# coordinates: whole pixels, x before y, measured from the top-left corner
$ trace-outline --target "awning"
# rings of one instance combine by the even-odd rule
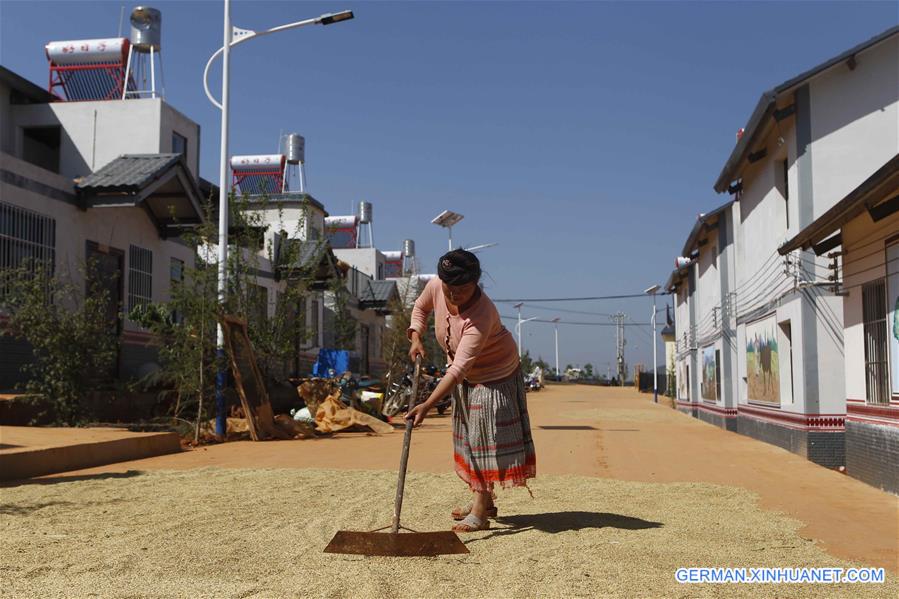
[[[142,207],[158,230],[161,237],[176,236],[186,227],[194,226],[203,222],[204,216],[201,207],[201,193],[181,154],[121,155],[100,169],[77,182],[75,188],[85,209],[99,208]]]
[[[377,280],[366,279],[359,294],[359,307],[363,309],[373,309],[380,313],[385,313],[390,311],[390,305],[392,301],[399,301],[399,296],[395,281]]]
[[[783,255],[798,248],[806,249],[818,245],[842,228],[842,226],[868,211],[874,223],[899,210],[899,154],[897,154],[867,179],[830,209],[778,249],[779,253]]]

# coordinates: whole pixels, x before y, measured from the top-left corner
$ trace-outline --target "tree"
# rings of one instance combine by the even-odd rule
[[[533,361],[529,354],[529,350],[525,350],[525,351],[521,356],[520,360],[522,372],[527,373],[532,372],[534,365]]]
[[[22,367],[28,379],[23,388],[30,398],[48,408],[37,417],[47,416],[56,424],[74,425],[83,423],[89,415],[86,399],[99,387],[107,385],[112,381],[117,357],[116,324],[119,317],[117,306],[115,314],[110,314],[107,294],[94,277],[86,276],[87,293],[82,296],[70,279],[53,275],[47,264],[28,260],[17,268],[7,269],[0,273],[0,309],[8,316],[7,331],[17,338],[25,340],[32,348],[34,361]],[[89,264],[84,273],[89,273]]]
[[[209,404],[205,399],[214,393],[216,372],[228,369],[228,364],[216,353],[216,325],[225,313],[245,318],[261,373],[269,382],[284,374],[298,357],[299,347],[311,335],[299,314],[316,276],[317,267],[326,248],[323,241],[310,248],[289,239],[284,231],[277,231],[278,247],[264,243],[265,222],[262,215],[269,204],[266,195],[251,202],[247,196],[237,197],[232,193],[229,199],[231,220],[227,272],[227,294],[224,306],[220,306],[217,297],[218,255],[210,249],[217,241],[218,230],[211,200],[204,206],[206,216],[204,224],[184,234],[185,242],[196,248],[195,267],[185,266],[182,280],[173,282],[170,301],[141,306],[129,313],[129,318],[153,334],[158,342],[160,370],[146,377],[141,384],[160,390],[160,397],[172,401],[172,416],[179,420],[187,412],[195,414],[194,437],[198,438],[200,422],[206,418]],[[257,279],[262,255],[268,257],[277,278],[283,282],[274,298],[269,298],[266,288],[259,285]]]
[[[584,373],[586,378],[591,379],[593,378],[593,365],[590,363],[588,363],[584,365]]]

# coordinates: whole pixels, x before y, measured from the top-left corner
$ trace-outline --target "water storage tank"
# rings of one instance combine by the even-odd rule
[[[297,133],[291,133],[284,135],[281,139],[281,151],[287,158],[287,162],[293,164],[305,163],[305,141],[304,137]]]
[[[234,156],[231,159],[231,167],[234,172],[263,172],[282,171],[285,158],[282,154],[276,155],[256,155]]]
[[[123,63],[127,56],[129,45],[128,38],[108,38],[73,41],[58,41],[48,43],[45,47],[47,57],[52,65],[81,65]]]
[[[330,216],[325,218],[324,221],[325,227],[331,229],[346,229],[355,227],[358,222],[358,217],[354,215],[348,216]]]
[[[152,47],[154,52],[159,52],[161,45],[161,12],[155,8],[139,6],[133,9],[130,19],[131,27],[130,41],[137,51],[144,52],[149,52]]]
[[[359,205],[359,222],[362,224],[368,224],[372,223],[372,203],[363,201]]]
[[[407,257],[415,257],[415,244],[414,240],[410,239],[406,239],[403,243],[403,254]]]

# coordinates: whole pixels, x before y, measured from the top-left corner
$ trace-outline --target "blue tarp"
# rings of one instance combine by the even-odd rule
[[[350,363],[349,352],[345,350],[324,349],[320,349],[317,361],[313,364],[312,375],[318,377],[328,377],[330,368],[334,370],[335,376],[339,376],[350,370]]]

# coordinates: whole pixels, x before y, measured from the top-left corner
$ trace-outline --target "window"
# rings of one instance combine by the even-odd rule
[[[188,141],[186,137],[181,135],[176,132],[172,132],[172,153],[179,154],[183,155],[186,160],[188,157]]]
[[[44,267],[47,275],[52,275],[55,263],[55,219],[5,202],[0,202],[0,270],[13,269],[26,265],[33,274],[40,265]],[[0,280],[0,297],[6,293],[5,281]]]
[[[147,306],[152,300],[152,251],[130,244],[129,251],[129,261],[128,306],[129,312],[138,306]]]
[[[51,171],[59,173],[61,131],[59,126],[51,126],[47,127],[23,127],[22,159],[30,163]]]
[[[868,402],[876,404],[888,404],[890,395],[887,352],[886,287],[884,278],[867,283],[862,287],[863,323],[866,393]]]

